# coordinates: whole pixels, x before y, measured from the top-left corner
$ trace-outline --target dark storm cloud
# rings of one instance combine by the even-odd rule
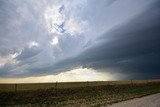
[[[1,0],[0,3],[0,65],[0,77],[22,77],[46,75],[63,72],[69,70],[82,66],[85,68],[93,68],[97,70],[102,70],[107,72],[127,74],[133,74],[133,76],[127,78],[130,79],[135,78],[139,79],[154,78],[159,78],[160,76],[159,69],[160,71],[160,41],[160,3],[158,0],[148,1],[144,0],[138,1],[126,0],[122,1],[118,0],[110,0],[108,1],[104,0],[100,2],[97,0],[90,0],[86,5],[84,1],[76,2],[60,2],[42,1],[38,2],[29,0],[24,2],[18,1],[9,1]],[[45,20],[44,13],[49,17],[55,18],[60,13],[57,13],[56,8],[65,18],[63,23],[59,25],[56,22],[56,28],[63,31],[56,34],[51,34],[50,30],[55,29],[53,28],[48,30],[48,24],[50,22],[46,23],[49,19]],[[16,53],[19,55],[14,58],[18,63],[5,62],[3,57],[12,54]],[[57,45],[51,45],[50,42],[56,36],[59,40]],[[38,46],[29,47],[28,44],[34,41]],[[84,29],[88,28],[89,31],[81,32],[83,24],[85,25]],[[49,16],[54,12],[56,16]],[[66,28],[64,24],[69,24]],[[48,9],[49,13],[46,13],[47,8]],[[76,34],[71,36],[70,33]],[[107,70],[111,68],[111,72]],[[81,29],[77,30],[76,27]]]
[[[160,76],[160,41],[160,11],[160,7],[159,9],[160,2],[158,2],[150,8],[148,10],[124,25],[118,28],[106,33],[97,40],[102,41],[104,42],[98,46],[92,48],[81,54],[78,58],[82,65],[90,67],[97,69],[114,68],[122,69],[121,70],[122,73],[133,73],[137,76],[132,78],[159,78]]]
[[[141,14],[137,17],[131,20],[127,23],[111,31],[106,33],[97,39],[97,41],[101,41],[98,45],[87,50],[78,56],[74,58],[70,58],[62,61],[61,62],[56,64],[55,67],[47,67],[46,71],[54,69],[59,71],[63,71],[65,69],[74,67],[78,66],[82,66],[97,69],[102,69],[104,70],[108,68],[119,69],[119,73],[120,72],[127,75],[128,74],[134,74],[133,76],[128,78],[129,79],[140,79],[155,78],[159,78],[160,76],[160,41],[160,11],[160,7],[159,9],[160,2],[158,2],[146,11]]]

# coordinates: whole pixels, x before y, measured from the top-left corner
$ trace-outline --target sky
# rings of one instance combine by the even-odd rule
[[[75,81],[106,81],[110,80],[145,79],[160,79],[160,9],[160,0],[24,0],[26,1],[18,0],[0,0],[0,83],[21,82],[53,82],[58,81],[62,82]]]

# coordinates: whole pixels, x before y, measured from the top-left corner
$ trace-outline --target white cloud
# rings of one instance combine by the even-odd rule
[[[39,44],[39,43],[35,41],[31,41],[28,45],[29,48],[36,46],[40,45]]]
[[[50,6],[48,6],[45,11],[44,14],[44,16],[48,30],[50,33],[60,34],[61,32],[61,28],[57,27],[60,26],[61,25],[61,23],[62,25],[65,19],[64,15],[59,12],[59,10],[60,6],[54,5]]]
[[[51,75],[35,77],[29,77],[16,79],[12,78],[0,78],[0,82],[5,83],[28,83],[32,82],[33,84],[33,82],[37,83],[44,82],[57,82],[55,81],[62,82],[68,82],[89,81],[103,81],[112,80],[116,80],[115,77],[115,75],[113,74],[108,73],[104,72],[99,72],[93,69],[89,68],[85,68],[79,67],[81,68],[78,68],[68,71],[60,73],[56,75]]]
[[[13,53],[15,54],[11,54],[1,57],[0,55],[0,66],[3,66],[8,63],[13,64],[19,63],[18,62],[15,58],[20,54],[18,53]]]
[[[78,34],[85,33],[83,32],[87,31],[87,27],[88,25],[87,21],[81,21],[77,19],[74,17],[70,17],[68,20],[68,22],[67,20],[64,26],[64,29],[66,29],[66,33],[68,33],[72,36],[76,36]]]
[[[57,36],[55,37],[54,37],[50,43],[52,44],[50,45],[58,45],[59,44],[59,40]]]
[[[80,6],[83,7],[85,2],[79,2],[73,6],[72,4],[74,3],[71,2],[67,2],[66,4],[62,5],[64,3],[55,4],[51,6],[48,6],[44,12],[44,18],[49,32],[57,35],[63,35],[61,34],[65,32],[68,33],[73,36],[74,35],[81,34],[79,33],[84,33],[85,29],[86,30],[88,22],[85,20],[80,19],[82,18],[75,16],[78,14],[72,9],[75,9],[76,6]]]

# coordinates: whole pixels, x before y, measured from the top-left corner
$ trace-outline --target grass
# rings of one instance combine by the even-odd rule
[[[155,82],[160,81],[160,80],[137,80],[131,81],[133,80],[128,80],[126,81],[103,81],[87,82],[88,81],[84,82],[64,82],[48,83],[26,83],[10,84],[0,84],[0,92],[5,92],[20,91],[25,91],[32,90],[43,89],[58,88],[56,89],[71,88],[83,87],[92,86],[90,87],[95,86],[110,85],[114,85],[117,84],[115,85],[131,84],[133,83],[138,84],[142,83]]]
[[[0,105],[4,106],[9,105],[9,106],[18,105],[28,105],[37,106],[37,107],[41,105],[46,106],[53,105],[58,107],[65,106],[92,106],[96,107],[106,105],[130,99],[144,96],[160,92],[160,82],[146,82],[148,83],[144,83],[138,84],[139,83],[129,84],[106,85],[94,86],[77,87],[67,88],[56,88],[58,89],[52,88],[48,89],[30,90],[26,91],[10,92],[1,92],[0,95]]]

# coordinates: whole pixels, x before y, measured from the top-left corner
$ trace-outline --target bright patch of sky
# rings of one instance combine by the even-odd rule
[[[83,82],[90,81],[104,81],[113,80],[117,80],[119,75],[115,74],[114,75],[109,73],[103,72],[97,72],[96,70],[92,69],[79,67],[79,68],[74,69],[69,71],[64,72],[54,75],[56,74],[51,75],[35,77],[17,78],[19,79],[9,78],[0,78],[0,83],[35,83],[52,82],[80,82],[85,81]]]
[[[6,63],[15,64],[19,62],[14,59],[18,56],[18,53],[13,53],[15,54],[11,54],[1,57],[0,58],[0,67],[5,65]]]
[[[78,18],[74,12],[75,11],[70,9],[73,9],[70,7],[72,7],[72,3],[70,3],[70,2],[66,4],[62,2],[62,5],[61,3],[54,5],[54,4],[50,6],[47,6],[45,12],[44,11],[44,16],[47,26],[49,32],[54,34],[61,35],[64,33],[67,33],[72,36],[75,36],[79,34],[84,33],[85,29],[86,31],[87,26],[87,22],[86,20],[82,20],[80,15]],[[77,5],[77,3],[73,8],[74,9]],[[82,5],[81,5],[82,7],[84,6]]]
[[[40,45],[35,41],[33,41],[29,43],[29,48]]]
[[[58,37],[54,37],[50,43],[53,45],[58,45],[59,41]]]

